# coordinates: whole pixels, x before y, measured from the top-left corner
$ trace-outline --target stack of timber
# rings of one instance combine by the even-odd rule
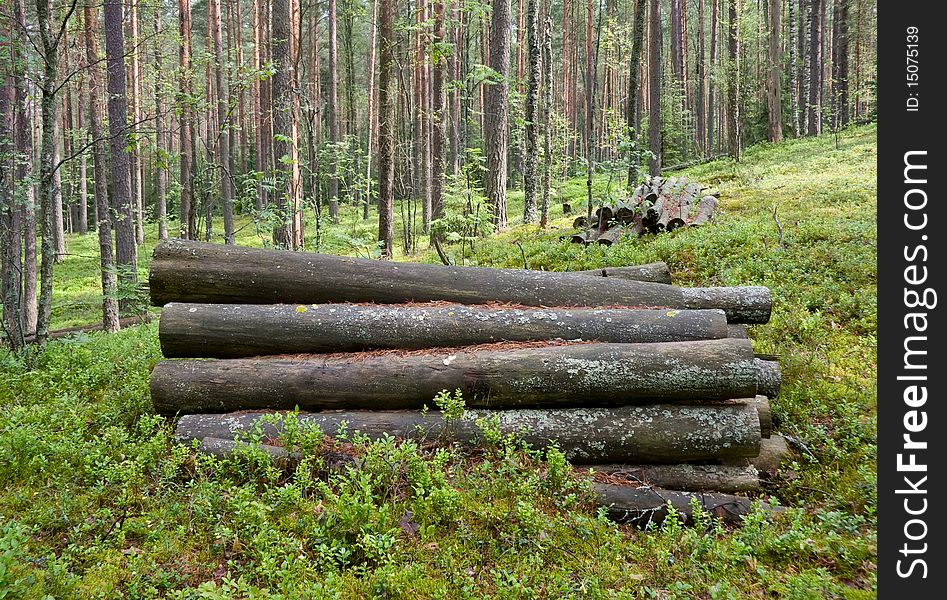
[[[158,332],[165,359],[152,371],[151,396],[158,413],[178,417],[177,436],[183,442],[199,441],[203,451],[225,455],[261,429],[265,440],[278,440],[281,426],[266,414],[299,409],[299,420],[334,435],[343,427],[375,439],[386,435],[432,441],[445,439],[474,446],[483,442],[478,420],[489,419],[537,449],[555,445],[571,460],[593,472],[595,491],[614,516],[635,522],[662,517],[667,502],[687,504],[689,496],[701,492],[709,511],[732,520],[749,510],[749,494],[758,494],[761,468],[772,469],[780,451],[766,452],[773,435],[769,399],[779,392],[779,363],[757,357],[742,325],[767,322],[771,310],[769,290],[761,287],[683,288],[672,286],[664,263],[569,273],[399,263],[168,240],[156,247],[150,275],[152,303],[164,307]],[[440,412],[424,410],[442,390],[460,390],[467,409],[459,419],[446,419]],[[297,453],[274,444],[265,448],[275,458],[292,462]],[[631,492],[643,485],[659,493]]]
[[[645,233],[657,233],[674,230],[681,227],[702,226],[712,221],[718,205],[717,196],[700,194],[704,191],[700,184],[676,177],[666,178],[648,176],[627,201],[620,201],[611,206],[600,206],[591,220],[583,216],[576,218],[572,226],[579,230],[569,236],[573,243],[612,245],[625,236],[639,236]]]

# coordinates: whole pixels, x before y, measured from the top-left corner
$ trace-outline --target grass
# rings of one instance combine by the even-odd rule
[[[519,225],[469,246],[449,245],[447,251],[457,263],[514,267],[565,270],[666,260],[682,285],[764,284],[774,291],[772,322],[749,329],[758,351],[780,354],[784,372],[783,393],[772,402],[778,430],[792,438],[792,457],[765,490],[791,509],[774,517],[758,512],[738,528],[725,528],[709,519],[684,529],[671,519],[659,530],[641,531],[613,525],[594,512],[586,489],[556,451],[540,454],[503,439],[471,455],[445,443],[419,445],[394,441],[324,440],[311,431],[294,441],[314,447],[351,442],[362,464],[358,471],[336,471],[315,453],[294,474],[281,473],[256,451],[226,461],[202,457],[174,444],[169,423],[153,415],[147,385],[151,367],[160,359],[156,322],[109,335],[97,333],[59,340],[21,356],[0,355],[0,598],[170,597],[175,598],[537,598],[570,597],[613,598],[874,598],[876,577],[875,409],[876,329],[875,126],[862,126],[824,137],[749,148],[741,164],[720,160],[681,173],[720,189],[723,205],[715,226],[623,241],[611,248],[583,247],[559,241],[572,219],[555,212],[551,230]],[[57,269],[54,327],[97,321],[95,239],[69,237],[70,256]],[[372,223],[361,223],[350,210],[325,236],[325,251],[370,253]],[[583,207],[584,184],[578,178],[562,188],[562,198]],[[239,241],[263,244],[246,219]],[[510,214],[521,211],[521,195],[511,195]],[[152,237],[138,264],[145,275]],[[427,251],[409,259],[436,262],[438,257]]]

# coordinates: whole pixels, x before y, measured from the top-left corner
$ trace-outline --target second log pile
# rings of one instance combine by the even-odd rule
[[[166,358],[152,371],[151,394],[157,412],[178,416],[177,435],[182,441],[199,440],[207,451],[220,452],[255,430],[266,412],[300,409],[300,418],[332,435],[342,427],[374,437],[385,435],[433,440],[446,436],[471,446],[483,442],[479,421],[486,418],[538,449],[556,444],[572,461],[598,471],[595,489],[614,515],[630,520],[659,516],[668,493],[636,494],[618,489],[642,484],[688,492],[718,491],[724,505],[706,506],[724,517],[746,513],[750,499],[732,494],[758,491],[760,469],[771,469],[774,451],[769,401],[779,388],[778,362],[757,359],[740,323],[762,323],[770,316],[770,295],[765,288],[682,288],[654,282],[655,264],[641,271],[647,281],[634,280],[633,269],[616,278],[603,271],[559,273],[382,262],[313,254],[292,253],[169,240],[157,246],[149,280],[153,303],[164,306],[158,335]],[[442,390],[460,390],[467,409],[460,421],[445,420],[439,412],[422,410]],[[279,437],[278,426],[264,426],[266,440]],[[274,455],[292,452],[273,446]]]

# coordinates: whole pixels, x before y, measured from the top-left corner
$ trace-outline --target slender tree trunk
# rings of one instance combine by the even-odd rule
[[[627,186],[630,190],[636,185],[639,171],[641,154],[638,145],[640,136],[637,130],[636,117],[638,110],[639,82],[641,67],[641,58],[644,34],[644,26],[648,0],[636,0],[635,5],[634,22],[633,26],[628,85],[628,93],[626,101],[626,112],[625,117],[627,130],[631,143]]]
[[[445,103],[444,84],[447,77],[448,57],[438,54],[433,58],[432,69],[432,104],[431,125],[432,129],[431,144],[432,167],[431,172],[431,196],[432,218],[436,220],[444,217],[445,211],[444,203],[445,149]],[[445,0],[435,0],[433,8],[434,27],[433,32],[433,43],[435,47],[440,47],[445,41],[444,23],[445,19]]]
[[[395,137],[394,120],[394,110],[397,97],[394,88],[394,50],[396,41],[393,30],[393,20],[397,7],[394,0],[379,0],[378,19],[379,67],[378,100],[378,194],[379,228],[378,238],[382,245],[381,252],[383,258],[391,258],[393,254],[394,156]]]
[[[155,192],[158,226],[158,239],[163,240],[168,238],[167,209],[166,194],[167,190],[169,153],[166,129],[166,119],[164,103],[164,92],[163,59],[161,42],[162,24],[162,8],[160,4],[156,4],[154,15],[154,38],[155,94],[155,136],[157,160],[155,166]]]
[[[808,6],[810,0],[798,0],[797,5],[798,20],[796,45],[797,49],[796,92],[797,98],[796,125],[796,136],[799,137],[805,134],[807,116],[808,94],[807,88],[808,66],[808,46],[807,42]]]
[[[849,99],[849,30],[848,26],[849,16],[849,0],[836,0],[839,4],[838,23],[838,38],[836,44],[838,48],[838,73],[837,77],[838,95],[838,117],[840,126],[845,127],[850,122]]]
[[[329,214],[334,224],[339,222],[339,179],[337,171],[338,166],[337,155],[339,141],[338,90],[338,53],[337,30],[337,13],[336,0],[328,0],[328,59],[329,63],[328,86],[328,115],[329,141],[331,145],[329,165]]]
[[[194,148],[193,144],[194,134],[193,111],[191,94],[193,94],[191,56],[191,41],[192,29],[190,7],[190,0],[178,0],[180,45],[179,50],[179,85],[181,93],[179,144],[180,148],[180,177],[181,195],[179,205],[179,237],[192,240],[197,238],[195,212],[196,206],[193,183]]]
[[[20,212],[20,225],[17,229],[21,234],[23,250],[22,261],[22,275],[19,282],[21,323],[21,331],[24,336],[35,335],[38,318],[37,291],[37,265],[35,189],[31,182],[34,169],[32,127],[34,101],[27,94],[29,86],[25,70],[25,52],[30,43],[21,27],[15,27],[13,67],[15,103],[16,109],[13,113],[14,123],[14,147],[17,159],[15,171],[15,181],[20,183],[14,192],[22,208]],[[11,4],[15,22],[25,23],[25,0],[13,0]]]
[[[662,137],[661,100],[662,50],[662,27],[659,0],[650,0],[650,52],[648,69],[650,74],[649,91],[649,148],[652,155],[650,159],[649,170],[652,175],[661,175]]]
[[[77,228],[80,235],[88,234],[88,174],[87,164],[88,152],[82,151],[78,158],[78,219]],[[82,147],[87,143],[87,125],[85,121],[85,112],[82,105],[87,97],[86,86],[86,70],[87,64],[82,59],[81,46],[77,54],[77,66],[81,69],[77,79],[77,108],[76,113],[77,135],[77,146]],[[81,19],[78,26],[82,26]]]
[[[119,308],[117,298],[117,286],[112,244],[112,225],[109,216],[107,153],[102,116],[101,91],[101,73],[99,64],[98,22],[92,0],[87,0],[84,7],[86,63],[89,82],[88,89],[88,104],[90,131],[92,142],[94,184],[93,195],[99,217],[96,223],[100,254],[100,269],[103,300],[102,304],[103,316],[103,327],[105,331],[117,331],[119,327]]]
[[[271,4],[272,8],[271,39],[274,71],[271,79],[272,91],[272,114],[275,154],[277,158],[275,165],[278,173],[276,205],[278,217],[277,224],[273,232],[273,243],[278,247],[289,250],[293,250],[293,239],[290,226],[291,196],[288,190],[292,185],[292,168],[290,164],[292,151],[292,127],[290,111],[292,88],[292,68],[290,47],[291,43],[290,21],[291,15],[290,0],[274,0]]]
[[[0,326],[9,347],[15,352],[19,351],[26,341],[22,329],[22,317],[20,309],[20,296],[21,242],[19,232],[19,218],[16,195],[15,166],[16,161],[14,142],[15,133],[14,114],[16,110],[15,75],[12,70],[5,72],[0,88],[0,270],[0,291],[3,313],[3,320]],[[11,19],[5,18],[3,35],[9,49],[13,49],[13,40],[16,36],[15,25]],[[14,55],[13,60],[19,58]]]
[[[485,191],[490,206],[492,222],[496,231],[507,225],[507,205],[506,194],[508,146],[509,142],[508,119],[509,102],[508,98],[509,82],[511,10],[510,0],[498,0],[493,3],[490,24],[490,49],[488,66],[497,73],[498,81],[487,86],[484,109],[484,137],[486,154]]]
[[[53,203],[53,237],[55,245],[55,262],[60,263],[65,259],[66,251],[62,184],[62,168],[55,168],[52,173],[55,196]],[[57,116],[54,137],[54,144],[53,165],[58,165],[62,157],[61,145],[63,141],[63,132]],[[61,115],[61,111],[56,112]]]
[[[794,131],[794,135],[798,135],[798,122],[799,100],[797,90],[798,83],[797,72],[797,62],[798,58],[797,45],[798,28],[796,21],[796,6],[797,0],[788,0],[788,12],[787,17],[788,37],[786,41],[786,45],[789,51],[788,75],[790,80],[789,87],[789,101],[791,110],[792,118],[791,126]]]
[[[136,241],[137,245],[144,245],[144,210],[143,187],[143,164],[137,131],[142,120],[142,113],[141,102],[142,96],[139,39],[138,4],[140,0],[128,0],[131,42],[130,52],[131,80],[130,85],[132,127],[129,132],[128,139],[131,150],[131,164],[130,169],[132,200],[131,206],[134,214]]]
[[[780,38],[782,25],[781,21],[782,11],[781,0],[764,0],[768,24],[767,38],[768,42],[767,52],[768,64],[767,90],[768,126],[769,141],[774,142],[781,142],[783,138],[782,129],[782,108],[781,95],[782,89],[781,76],[782,58]]]
[[[807,134],[813,136],[821,134],[822,118],[822,93],[823,45],[822,41],[825,12],[825,0],[810,0],[809,9],[810,26],[809,33],[809,78],[807,116]]]
[[[128,112],[126,93],[125,49],[121,0],[104,0],[107,77],[107,98],[111,167],[110,178],[112,184],[110,202],[113,215],[116,243],[116,261],[119,271],[119,280],[122,285],[133,286],[137,283],[137,252],[133,214],[130,156],[126,149],[133,144],[127,122]],[[128,301],[123,301],[119,303],[123,310],[127,307]]]
[[[552,23],[549,0],[546,0],[543,23],[542,36],[542,55],[543,87],[542,115],[543,131],[543,170],[540,218],[540,227],[544,229],[547,227],[551,188],[552,154],[552,130],[550,117],[552,109],[552,68],[551,64],[552,48]]]
[[[699,0],[698,7],[698,14],[697,79],[697,96],[695,105],[696,115],[696,121],[695,142],[699,154],[705,152],[706,146],[705,136],[707,127],[706,106],[707,71],[705,45],[705,0]]]
[[[526,0],[526,29],[528,64],[528,73],[525,112],[525,145],[524,178],[524,208],[523,219],[524,223],[533,223],[537,217],[537,202],[536,198],[537,186],[538,134],[538,119],[537,106],[539,99],[540,71],[540,46],[538,36],[539,31],[538,0]]]
[[[217,138],[215,146],[220,172],[222,209],[224,222],[224,235],[226,244],[235,244],[233,216],[233,195],[231,153],[231,131],[229,113],[229,86],[224,73],[225,69],[222,36],[221,0],[211,0],[209,7],[212,16],[210,25],[212,33],[215,83],[216,89]]]
[[[368,220],[372,193],[372,156],[377,134],[375,123],[376,99],[375,77],[377,46],[378,0],[373,0],[371,18],[369,44],[369,58],[367,72],[367,121],[368,125],[366,139],[366,160],[365,177],[366,185],[365,198],[363,204],[363,219]],[[443,6],[442,8],[441,19],[443,20]],[[444,116],[442,112],[440,117],[443,121]],[[440,27],[443,31],[443,22]],[[443,185],[440,190],[443,192]]]
[[[712,0],[712,10],[710,26],[711,40],[710,44],[708,90],[707,113],[707,129],[705,151],[705,157],[711,157],[715,151],[715,126],[717,122],[717,108],[718,46],[719,14],[719,0]]]
[[[740,96],[741,92],[740,85],[740,47],[739,26],[740,0],[729,0],[729,31],[728,36],[729,66],[728,89],[728,128],[730,151],[735,160],[739,162],[741,158],[741,123]]]

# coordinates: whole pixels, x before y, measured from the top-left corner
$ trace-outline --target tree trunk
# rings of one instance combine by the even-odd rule
[[[759,489],[759,472],[751,465],[685,464],[664,464],[631,465],[621,464],[577,465],[576,470],[590,470],[608,475],[610,479],[623,479],[640,485],[694,492],[713,491],[727,493],[754,492]]]
[[[204,243],[169,240],[158,243],[151,266],[150,289],[152,303],[160,307],[169,302],[284,303],[353,302],[399,303],[442,300],[463,303],[505,302],[530,306],[597,306],[666,307],[679,309],[720,308],[726,311],[731,322],[764,323],[769,319],[771,304],[769,290],[761,287],[709,288],[687,288],[607,277],[596,280],[594,285],[583,275],[537,271],[408,263],[393,265],[370,260],[315,254],[277,254],[270,250],[235,247],[228,248]]]
[[[99,244],[102,293],[103,329],[109,332],[117,331],[119,327],[119,308],[117,298],[117,285],[112,243],[112,225],[109,213],[107,154],[103,122],[103,113],[101,97],[101,74],[99,63],[98,21],[92,0],[87,0],[84,6],[85,44],[88,79],[88,104],[90,131],[92,142],[94,185],[93,194],[99,217],[96,224]]]
[[[639,265],[620,267],[609,267],[575,272],[579,273],[604,277],[608,277],[640,281],[669,284],[672,282],[670,271],[667,264],[663,262],[656,262],[643,265]]]
[[[699,0],[698,9],[697,83],[696,118],[695,142],[698,154],[706,152],[706,143],[705,136],[707,124],[706,102],[707,72],[705,45],[705,0]]]
[[[637,184],[641,157],[641,153],[638,145],[640,138],[636,123],[638,108],[639,83],[645,19],[647,0],[636,0],[635,5],[634,22],[633,26],[628,85],[628,93],[626,101],[626,111],[625,118],[627,131],[631,142],[627,187],[632,190]]]
[[[447,149],[445,143],[445,101],[444,84],[447,78],[448,57],[438,54],[433,58],[432,73],[431,156],[432,160],[431,179],[431,207],[433,220],[442,219],[445,215],[444,195],[445,185],[445,156]],[[434,27],[433,32],[433,44],[438,49],[445,41],[445,0],[435,0],[433,8]]]
[[[809,74],[807,120],[807,134],[812,136],[821,135],[822,119],[822,92],[823,46],[822,41],[825,18],[825,0],[810,0],[809,9],[810,26],[809,33]]]
[[[476,420],[498,423],[501,434],[511,435],[535,448],[543,449],[555,444],[571,460],[589,462],[637,462],[678,463],[689,460],[709,460],[755,456],[759,449],[760,441],[755,409],[743,403],[727,403],[695,407],[661,404],[638,407],[533,410],[466,410],[461,419],[445,421],[439,412],[401,411],[353,411],[326,413],[300,413],[299,420],[303,427],[317,426],[330,436],[338,436],[347,422],[347,431],[358,431],[372,439],[378,439],[386,435],[422,440],[440,439],[453,440],[466,445],[482,445],[485,437]],[[261,414],[238,413],[234,414],[185,415],[179,420],[176,435],[184,443],[209,437],[222,439],[247,438],[260,425],[266,439],[276,439],[284,426],[261,421]]]
[[[21,57],[25,55],[27,45],[31,44],[22,28],[16,27],[17,35],[14,39],[16,59],[13,63],[15,104],[17,108],[14,112],[14,143],[17,159],[15,171],[15,181],[20,183],[16,189],[23,207],[21,212],[23,253],[20,292],[21,329],[24,336],[35,335],[38,318],[37,293],[37,264],[35,194],[35,188],[31,182],[33,173],[33,146],[31,129],[32,103],[27,96],[28,85],[25,70],[25,61]],[[25,0],[13,0],[12,5],[15,22],[25,23]]]
[[[719,0],[712,0],[712,11],[710,25],[711,40],[710,45],[709,68],[710,75],[708,84],[707,119],[707,135],[704,155],[708,158],[714,155],[715,147],[717,101],[716,96],[718,87],[717,83],[718,73],[718,41],[719,19]]]
[[[141,61],[139,51],[139,43],[138,0],[128,0],[131,43],[130,51],[131,83],[130,89],[132,126],[129,130],[128,140],[130,144],[130,175],[132,199],[131,207],[134,214],[136,244],[144,245],[144,227],[143,164],[137,131],[142,121]]]
[[[179,52],[179,85],[182,94],[179,138],[180,152],[180,179],[181,193],[179,207],[179,236],[183,239],[196,240],[196,205],[193,184],[194,147],[192,143],[194,138],[193,110],[190,97],[193,92],[191,65],[191,44],[192,26],[189,0],[178,0],[180,45]]]
[[[88,231],[88,170],[87,163],[88,151],[82,151],[78,158],[78,220],[77,227],[79,235],[86,235]],[[81,148],[87,144],[87,126],[85,122],[85,113],[82,104],[88,98],[86,90],[86,66],[79,57],[77,64],[81,71],[77,79],[77,108],[76,112],[77,136],[77,145]],[[81,45],[76,55],[81,57]],[[77,25],[81,26],[81,20]],[[82,34],[78,32],[77,36]]]
[[[158,226],[158,240],[168,239],[167,208],[166,198],[168,175],[168,162],[170,157],[166,129],[166,119],[164,103],[164,92],[163,59],[161,42],[162,26],[161,20],[162,14],[162,6],[158,3],[155,8],[154,19],[154,38],[155,92],[155,142],[156,146],[155,179],[155,192]]]
[[[213,45],[214,69],[216,92],[216,105],[218,129],[215,147],[220,171],[222,209],[224,222],[225,244],[233,244],[235,240],[233,217],[233,192],[232,179],[233,173],[231,161],[229,102],[229,86],[224,72],[225,68],[222,38],[222,27],[221,0],[211,0],[209,7],[212,17],[211,25]]]
[[[788,76],[790,80],[789,85],[790,105],[792,117],[791,127],[794,129],[794,135],[798,137],[798,118],[799,108],[797,66],[798,59],[797,44],[797,39],[799,32],[796,21],[796,5],[798,0],[788,0],[788,6],[787,21],[788,35],[786,42],[789,52]]]
[[[694,523],[694,509],[692,504],[695,500],[703,512],[731,524],[742,524],[745,516],[751,513],[755,502],[752,498],[721,493],[687,492],[644,486],[640,487],[594,483],[591,487],[596,495],[596,503],[601,506],[607,508],[608,517],[616,522],[633,524],[644,527],[651,523],[660,524],[668,515],[668,502],[672,505],[679,518],[686,523]],[[772,512],[782,511],[781,507],[771,507]]]
[[[780,39],[781,31],[782,0],[764,0],[768,23],[768,44],[767,48],[768,72],[766,84],[767,88],[768,134],[769,141],[776,143],[781,142],[783,138],[782,129],[782,104],[781,100],[782,84],[781,80],[782,56]]]
[[[688,311],[601,309],[510,309],[460,305],[434,306],[387,306],[331,304],[309,306],[169,303],[163,309],[159,335],[164,356],[169,358],[186,357],[242,358],[262,355],[349,352],[376,349],[420,349],[436,347],[459,347],[506,341],[526,342],[558,339],[626,343],[685,341],[725,338],[728,334],[726,318],[722,311]]]
[[[41,95],[41,112],[42,134],[39,158],[40,169],[39,190],[42,218],[41,233],[42,238],[41,249],[40,291],[35,341],[42,345],[47,338],[52,313],[53,266],[57,252],[55,241],[55,205],[59,196],[56,184],[57,160],[56,160],[59,99],[57,95],[60,75],[60,38],[54,33],[55,29],[52,0],[37,0],[36,5],[38,27],[40,36],[43,67],[43,77],[39,84]]]
[[[376,119],[374,114],[377,109],[375,79],[377,48],[378,0],[373,0],[372,7],[369,42],[369,58],[367,72],[367,121],[368,125],[366,138],[365,197],[363,204],[363,219],[368,221],[372,194],[372,156],[377,136]],[[443,38],[443,6],[441,12],[441,35]],[[441,100],[440,108],[441,112],[439,117],[443,122],[443,100]],[[445,77],[442,72],[441,77],[441,94],[443,94],[443,84]],[[434,84],[436,87],[438,74],[434,73]],[[443,195],[443,181],[439,190]],[[443,123],[441,123],[441,134],[443,137]],[[435,153],[435,161],[439,159]],[[438,102],[436,95],[434,102]],[[433,210],[437,211],[436,205]],[[443,170],[443,161],[441,166]]]
[[[485,193],[489,202],[492,222],[496,231],[507,226],[507,204],[506,195],[508,146],[509,142],[508,119],[509,102],[508,95],[508,81],[511,50],[510,45],[511,11],[510,0],[496,0],[492,6],[490,25],[488,66],[497,73],[498,80],[487,85],[484,109],[484,136],[486,159],[486,170],[484,174]]]
[[[540,70],[540,46],[538,38],[539,25],[538,12],[538,0],[526,0],[527,5],[526,24],[526,34],[528,49],[528,74],[525,110],[525,149],[524,172],[524,208],[523,219],[524,223],[533,223],[537,217],[537,202],[536,198],[537,186],[538,134],[538,121],[537,104],[539,100]]]
[[[274,72],[271,80],[273,101],[271,105],[276,168],[279,173],[276,201],[278,218],[273,233],[273,243],[279,248],[290,250],[294,249],[289,213],[292,209],[292,196],[288,189],[292,186],[292,168],[290,164],[292,151],[292,127],[290,109],[292,102],[292,64],[290,58],[290,13],[290,0],[275,0],[272,4],[271,40],[273,57]]]
[[[550,11],[549,0],[546,0],[543,20],[542,47],[541,61],[542,67],[542,82],[543,98],[542,102],[543,150],[543,169],[541,195],[540,222],[540,227],[544,229],[548,226],[548,219],[551,189],[552,165],[552,125],[551,121],[552,103],[552,67],[551,63],[552,49],[552,21]]]
[[[137,284],[137,250],[135,233],[133,196],[131,182],[131,169],[129,153],[125,150],[133,144],[127,122],[128,110],[126,95],[126,75],[124,59],[125,53],[122,7],[122,0],[104,0],[107,74],[107,103],[110,133],[110,179],[112,184],[110,200],[114,221],[116,244],[116,258],[120,284],[129,288]],[[127,308],[128,301],[119,301],[123,310]]]
[[[2,302],[3,318],[0,328],[11,350],[17,353],[25,344],[25,336],[22,330],[22,317],[20,309],[21,270],[21,239],[19,233],[19,212],[16,200],[14,129],[14,115],[16,111],[15,76],[14,72],[6,72],[0,85],[0,270],[0,298]],[[8,48],[13,48],[13,40],[17,35],[14,23],[7,17],[3,33],[4,38],[10,41]]]
[[[740,0],[728,0],[729,9],[728,48],[729,53],[728,84],[728,128],[730,152],[734,159],[739,163],[742,152],[741,116],[740,55],[739,17],[740,13]]]
[[[339,136],[338,99],[338,54],[337,31],[337,15],[336,0],[328,0],[328,63],[328,92],[329,96],[327,100],[328,114],[329,141],[331,145],[329,165],[329,213],[333,223],[339,223],[339,207],[338,203],[339,189],[339,184],[336,153],[338,152]]]
[[[808,96],[806,81],[808,74],[808,58],[807,29],[809,9],[808,5],[811,0],[798,0],[797,5],[798,20],[796,45],[798,54],[796,77],[797,86],[796,90],[797,100],[796,123],[796,136],[800,138],[806,131]]]
[[[53,203],[53,236],[55,248],[55,262],[60,263],[65,259],[66,251],[62,185],[62,168],[54,168],[53,173],[53,188],[55,192],[55,197]],[[61,148],[63,131],[57,117],[53,142],[54,146],[54,152],[52,160],[52,165],[59,165],[62,155]],[[61,115],[61,109],[56,113]]]
[[[378,99],[378,192],[379,227],[378,240],[382,243],[381,253],[383,258],[393,257],[394,159],[394,151],[396,142],[394,122],[394,112],[397,96],[394,87],[394,51],[396,42],[393,29],[393,20],[396,9],[396,0],[378,0],[379,4],[378,18],[379,68]]]
[[[662,27],[659,0],[650,0],[650,52],[648,68],[650,75],[649,90],[650,94],[649,103],[649,148],[652,155],[649,162],[650,175],[657,176],[661,174],[662,136],[661,102],[662,48]]]

